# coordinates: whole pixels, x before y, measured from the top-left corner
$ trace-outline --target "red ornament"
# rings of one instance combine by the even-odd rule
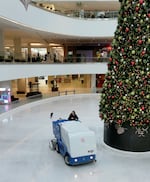
[[[112,62],[112,58],[110,56],[109,61]]]
[[[135,127],[136,126],[135,123],[131,123],[133,124],[131,125]]]
[[[130,108],[128,108],[129,113],[132,109]]]
[[[135,11],[136,9],[136,12],[139,11],[139,7],[136,7]]]
[[[144,111],[145,109],[144,105],[143,107],[142,105],[141,110]]]
[[[127,27],[125,30],[125,32],[129,32],[129,28]]]
[[[145,55],[146,51],[143,51],[141,53],[143,57]]]
[[[111,84],[109,82],[108,87],[109,88],[111,88]]]
[[[111,76],[109,76],[106,78],[110,80],[111,78]]]
[[[110,114],[109,118],[112,119],[112,114]]]
[[[144,3],[144,0],[139,0],[139,3],[142,4]]]
[[[143,41],[142,40],[138,40],[138,43],[139,45],[143,43]]]
[[[115,64],[118,65],[118,61],[115,61]]]
[[[114,97],[116,96],[112,96],[112,99],[116,98]]]
[[[119,82],[119,86],[122,86],[122,82]]]
[[[144,91],[141,91],[141,95],[145,96],[144,95]]]
[[[122,123],[122,120],[117,120],[117,123],[120,124]]]
[[[131,65],[134,66],[135,65],[135,61],[131,61]]]
[[[149,12],[147,16],[150,18],[150,14]]]
[[[141,28],[139,26],[138,31],[139,32],[141,32]]]

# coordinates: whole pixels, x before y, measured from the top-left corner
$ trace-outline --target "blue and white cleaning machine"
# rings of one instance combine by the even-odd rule
[[[50,147],[55,150],[59,153],[64,157],[64,160],[67,165],[77,165],[91,162],[96,161],[96,137],[94,132],[92,131],[79,121],[62,120],[52,121],[53,129],[54,139],[52,139],[50,143]]]

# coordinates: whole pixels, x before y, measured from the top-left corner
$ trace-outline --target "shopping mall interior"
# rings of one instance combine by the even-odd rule
[[[111,50],[111,43],[116,25],[118,12],[120,3],[116,1],[103,2],[99,1],[92,2],[68,1],[70,2],[50,1],[52,2],[35,0],[31,1],[17,1],[8,5],[7,1],[3,2],[0,21],[2,27],[0,33],[0,52],[1,74],[1,80],[0,84],[1,90],[1,104],[9,103],[17,98],[20,100],[39,94],[43,96],[48,95],[55,95],[59,92],[72,91],[89,93],[94,92],[100,92],[105,76],[107,69],[107,63],[109,59],[109,54]],[[18,73],[23,73],[20,75],[9,74],[7,70],[12,69],[12,66],[16,68]],[[82,72],[75,68],[75,66],[81,67]],[[15,13],[10,10],[14,8],[17,9]],[[28,73],[27,73],[32,66],[34,68]],[[43,71],[49,68],[49,71]],[[59,69],[63,69],[60,71],[55,71]],[[36,70],[40,68],[40,72]]]
[[[150,175],[147,171],[149,167],[150,158],[149,152],[133,153],[114,149],[106,145],[103,141],[103,132],[104,128],[103,123],[99,116],[99,103],[101,95],[101,91],[108,68],[108,64],[114,32],[117,26],[117,21],[120,4],[118,0],[91,1],[81,0],[83,1],[43,0],[6,0],[1,2],[0,11],[0,116],[0,170],[1,182],[11,181],[16,182],[60,182],[86,182],[90,181],[97,182],[102,181],[109,182],[113,180],[117,182],[149,182]],[[52,122],[60,118],[67,119],[69,114],[74,109],[78,115],[80,121],[88,128],[95,133],[96,139],[96,162],[75,166],[70,166],[66,165],[61,155],[49,148],[49,142],[54,137],[52,127]],[[50,113],[54,116],[50,119]]]

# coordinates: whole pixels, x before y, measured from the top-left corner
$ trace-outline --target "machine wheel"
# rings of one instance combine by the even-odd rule
[[[67,155],[65,155],[64,158],[65,163],[68,165],[70,165],[69,160],[69,156]]]
[[[58,153],[59,153],[59,147],[57,142],[55,148]]]

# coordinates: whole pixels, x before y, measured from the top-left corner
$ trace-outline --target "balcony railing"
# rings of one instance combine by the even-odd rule
[[[93,90],[89,88],[89,89],[68,90],[63,91],[53,92],[45,94],[44,93],[42,97],[37,97],[30,99],[25,97],[17,100],[17,102],[11,102],[10,104],[6,104],[0,105],[0,114],[4,113],[12,109],[15,109],[16,108],[24,105],[27,104],[38,101],[45,99],[52,98],[52,97],[56,97],[68,95],[83,94],[88,94],[93,93],[97,94],[95,93],[99,94],[101,92],[93,92]]]
[[[91,19],[96,18],[101,18],[105,19],[108,18],[106,19],[110,18],[108,19],[112,18],[110,19],[114,18],[113,19],[118,17],[118,11],[106,11],[94,10],[90,10],[78,9],[70,10],[54,9],[56,10],[52,9],[51,9],[47,6],[41,3],[39,3],[32,1],[31,5],[35,6],[49,12],[58,14],[69,17],[76,18],[81,18],[86,19],[93,18]]]
[[[9,63],[14,64],[22,64],[20,63],[29,64],[53,64],[57,63],[57,64],[61,63],[59,64],[72,63],[82,63],[99,62],[107,62],[109,61],[109,57],[99,57],[101,58],[95,57],[78,57],[68,56],[61,59],[62,60],[57,59],[53,60],[55,59],[49,59],[45,60],[41,58],[38,58],[34,57],[29,59],[27,58],[20,59],[16,59],[12,57],[5,58],[5,56],[0,56],[0,64],[5,64]]]

